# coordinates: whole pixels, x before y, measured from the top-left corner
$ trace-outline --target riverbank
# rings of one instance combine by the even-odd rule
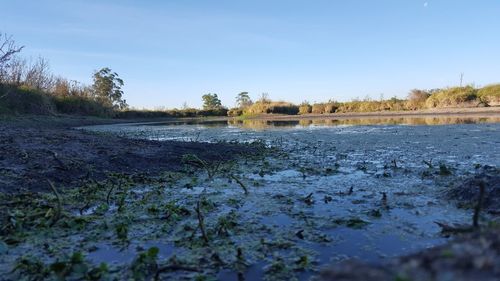
[[[252,115],[233,118],[235,119],[274,120],[287,120],[310,119],[357,119],[373,117],[379,118],[390,117],[412,117],[416,118],[423,117],[465,117],[469,116],[474,117],[500,117],[500,107],[478,107],[474,108],[446,108],[409,111],[389,111],[367,112],[340,113],[320,114],[287,115],[279,114],[272,114]]]
[[[240,154],[251,153],[253,148],[247,146],[232,144],[212,144],[192,142],[156,141],[142,140],[125,138],[110,134],[98,134],[73,128],[79,126],[116,123],[123,123],[128,121],[96,118],[64,117],[42,117],[26,116],[24,117],[1,119],[0,124],[0,150],[3,151],[0,160],[0,191],[4,192],[37,191],[46,191],[50,188],[49,181],[62,188],[71,187],[76,187],[82,182],[89,179],[96,180],[101,180],[111,173],[142,174],[149,176],[156,176],[163,172],[178,171],[183,168],[182,157],[187,154],[194,154],[204,161],[210,162],[235,158]]]

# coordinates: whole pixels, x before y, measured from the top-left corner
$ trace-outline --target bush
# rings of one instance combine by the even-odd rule
[[[323,114],[325,113],[325,109],[326,105],[323,103],[316,103],[318,104],[313,104],[311,109],[311,113],[316,114]]]
[[[18,87],[0,84],[0,113],[17,114],[35,114],[46,115],[53,114],[56,112],[54,103],[52,97],[37,90],[26,87]]]
[[[489,85],[482,88],[478,90],[477,95],[481,101],[485,103],[490,106],[500,106],[500,84],[496,84],[492,85]]]
[[[310,104],[306,103],[302,103],[299,107],[299,111],[298,113],[302,115],[304,114],[308,114],[312,112],[312,106]]]
[[[221,107],[220,108],[208,109],[201,110],[197,111],[196,115],[199,116],[227,116],[228,110],[227,108]]]
[[[339,106],[339,103],[330,102],[325,105],[324,112],[325,114],[334,113],[338,110]]]
[[[190,118],[195,117],[218,116],[225,116],[228,114],[228,110],[224,108],[215,109],[209,110],[200,110],[192,108],[189,108],[180,110],[179,109],[167,110],[129,110],[119,111],[115,113],[115,118],[127,119],[142,118],[146,119],[151,118]]]
[[[57,112],[66,114],[87,115],[103,117],[110,117],[114,115],[113,108],[104,105],[94,100],[85,97],[77,96],[68,96],[64,97],[55,97],[54,99]]]
[[[477,90],[471,86],[464,87],[455,87],[441,90],[436,93],[432,94],[426,101],[426,106],[430,108],[439,107],[452,107],[465,106],[467,105],[472,106],[476,106],[480,103],[477,99]]]
[[[291,103],[285,102],[273,102],[265,100],[266,101],[258,101],[249,107],[244,109],[243,113],[248,115],[265,114],[281,114],[296,115],[299,110],[298,106]]]
[[[239,108],[233,108],[229,110],[228,111],[227,115],[230,117],[237,117],[242,115],[243,114],[243,110]]]
[[[416,110],[421,109],[425,107],[426,100],[429,98],[430,94],[428,91],[416,89],[412,89],[408,95],[408,98],[406,102],[405,108],[409,110]]]

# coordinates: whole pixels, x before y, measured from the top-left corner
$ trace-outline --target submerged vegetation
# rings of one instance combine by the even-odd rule
[[[492,154],[476,155],[495,142],[497,133],[487,125],[470,125],[483,132],[480,146],[470,146],[469,128],[440,126],[422,130],[418,128],[375,126],[362,139],[358,133],[366,127],[339,127],[335,132],[344,136],[331,142],[333,130],[317,131],[314,137],[306,130],[295,130],[293,137],[285,138],[281,131],[254,131],[231,136],[230,129],[217,128],[204,130],[198,140],[217,142],[206,146],[213,151],[219,145],[230,144],[254,148],[250,152],[235,158],[203,158],[199,146],[177,158],[180,169],[148,174],[130,169],[124,172],[109,172],[99,179],[91,176],[82,176],[73,187],[47,182],[50,187],[46,192],[21,191],[0,193],[0,270],[5,278],[103,280],[185,279],[206,280],[262,280],[305,279],[318,273],[325,265],[336,264],[353,256],[366,260],[380,260],[444,243],[445,236],[456,235],[460,230],[485,231],[497,224],[496,201],[489,200],[497,189],[492,185],[498,177],[498,169],[485,164],[497,163]],[[454,187],[463,180],[486,172],[489,178],[479,178],[484,185],[483,191],[471,196],[464,194],[476,187],[477,181],[470,182],[470,188]],[[450,190],[454,186],[451,196],[462,195],[460,209],[440,193]],[[427,148],[436,145],[435,139],[428,138],[429,130],[443,142],[443,150]],[[182,129],[164,131],[156,126],[160,134],[183,135]],[[98,128],[100,132],[113,129],[123,130],[122,126],[110,125]],[[128,128],[154,134],[145,127],[132,126]],[[403,151],[399,145],[410,140],[414,143]],[[142,144],[143,154],[158,153]],[[63,163],[78,162],[83,160],[62,158]],[[373,145],[367,149],[359,143],[369,142]],[[28,149],[28,157],[36,157]],[[255,139],[246,145],[243,140]]]

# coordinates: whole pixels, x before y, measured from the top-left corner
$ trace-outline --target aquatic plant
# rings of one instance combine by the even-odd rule
[[[222,163],[222,161],[215,161],[214,163],[210,164],[205,161],[201,159],[197,156],[193,154],[186,154],[182,156],[182,162],[189,165],[199,168],[203,168],[207,172],[209,179],[211,179],[218,173]]]
[[[148,279],[157,274],[158,268],[158,264],[157,260],[158,258],[159,248],[155,247],[150,247],[147,251],[139,253],[135,260],[132,263],[130,268],[132,272],[132,278],[135,280],[144,280]]]
[[[115,233],[116,231],[117,238],[124,242],[128,241],[128,226],[127,224],[122,222],[115,225]]]
[[[75,252],[70,256],[63,254],[50,264],[45,264],[38,258],[29,255],[18,258],[12,272],[19,274],[22,280],[109,280],[110,278],[108,267],[106,263],[102,263],[97,266],[92,265],[85,260],[85,256],[80,252]]]
[[[452,173],[449,167],[444,163],[440,163],[439,168],[439,175],[443,176],[447,176],[452,174]]]
[[[232,174],[229,176],[238,183],[239,186],[243,189],[245,194],[248,195],[249,193],[248,189],[244,183],[234,175]]]
[[[357,217],[352,217],[354,218],[342,219],[335,219],[333,222],[337,224],[346,226],[350,228],[359,229],[364,227],[371,223],[369,222]]]
[[[195,211],[197,215],[198,223],[198,228],[200,231],[202,235],[203,240],[208,246],[209,242],[209,239],[205,228],[204,217],[200,207],[201,201],[197,201],[197,205],[196,206]]]

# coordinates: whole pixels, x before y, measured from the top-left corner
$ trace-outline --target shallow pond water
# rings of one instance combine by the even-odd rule
[[[219,179],[204,183],[204,191],[213,201],[222,204],[235,197],[242,201],[236,207],[218,206],[211,215],[218,216],[229,208],[237,213],[240,221],[253,230],[235,235],[241,246],[264,239],[292,244],[281,250],[273,249],[269,254],[255,253],[244,274],[248,280],[259,279],[271,270],[276,260],[292,262],[302,255],[310,256],[313,266],[306,266],[305,273],[293,268],[291,275],[301,279],[311,275],[321,266],[350,258],[378,262],[388,257],[399,256],[446,242],[435,222],[470,223],[472,211],[458,208],[443,198],[442,193],[448,186],[473,173],[477,167],[487,165],[498,166],[500,159],[500,126],[498,118],[479,118],[448,117],[444,118],[385,118],[381,119],[273,121],[269,120],[221,121],[191,121],[162,123],[95,126],[87,129],[119,133],[129,137],[162,140],[185,140],[213,142],[228,141],[246,142],[261,141],[285,153],[268,157],[259,162],[239,163],[238,176],[249,185],[250,195],[241,197],[238,186]],[[219,279],[232,280],[236,279],[236,270],[224,269],[218,275]],[[451,176],[440,173],[442,166],[451,172]]]
[[[462,224],[471,222],[472,210],[459,208],[443,196],[443,192],[450,186],[474,174],[482,166],[500,166],[500,124],[498,120],[466,118],[453,119],[409,120],[400,118],[373,122],[360,120],[334,122],[330,120],[270,121],[256,121],[258,126],[226,121],[207,122],[192,121],[168,123],[102,125],[83,128],[92,131],[117,133],[134,138],[212,142],[260,142],[272,149],[261,157],[243,159],[229,165],[225,171],[209,179],[203,169],[182,175],[166,184],[132,186],[126,193],[126,211],[121,213],[110,206],[93,223],[94,227],[83,232],[60,237],[47,237],[44,242],[57,241],[61,248],[84,251],[88,259],[97,264],[104,261],[117,266],[116,271],[125,270],[138,254],[151,247],[159,248],[159,262],[190,264],[199,268],[201,272],[168,271],[161,278],[190,279],[199,274],[220,280],[305,279],[315,275],[322,267],[350,258],[373,262],[414,252],[446,242],[436,221]],[[201,202],[209,246],[203,244],[195,208]],[[114,229],[118,222],[128,224],[127,243],[117,241]],[[90,206],[83,216],[92,216],[100,207]],[[249,194],[244,193],[241,186],[234,177],[247,187]],[[167,219],[162,216],[166,209],[169,214]]]

